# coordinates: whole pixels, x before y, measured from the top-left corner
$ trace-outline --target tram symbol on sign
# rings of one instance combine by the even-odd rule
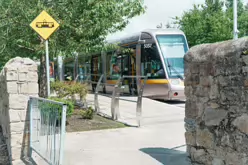
[[[36,22],[36,27],[39,28],[53,28],[54,26],[54,22],[48,22],[45,20],[42,22]]]

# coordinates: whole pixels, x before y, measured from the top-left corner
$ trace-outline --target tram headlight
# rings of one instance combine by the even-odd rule
[[[170,80],[170,83],[173,85],[180,85],[180,80]]]

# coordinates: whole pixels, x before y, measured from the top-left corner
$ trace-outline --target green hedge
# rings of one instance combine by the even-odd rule
[[[56,81],[51,83],[51,89],[54,90],[58,98],[64,98],[69,96],[71,99],[71,100],[75,102],[76,101],[74,97],[76,95],[74,94],[78,94],[80,97],[80,99],[81,101],[85,99],[88,92],[87,86],[86,84],[82,84],[77,82],[66,82]]]
[[[41,109],[43,114],[46,115],[50,115],[48,116],[54,115],[58,116],[58,119],[61,120],[62,116],[62,105],[55,104],[46,102],[41,102],[43,101],[39,102],[38,107],[39,105],[39,109]],[[66,116],[69,117],[73,114],[74,110],[74,103],[70,101],[61,99],[59,98],[55,98],[51,97],[50,99],[49,97],[49,100],[58,101],[56,102],[61,102],[67,105],[67,109]]]

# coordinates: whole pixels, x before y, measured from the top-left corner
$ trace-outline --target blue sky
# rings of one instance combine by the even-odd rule
[[[147,7],[146,13],[140,16],[138,16],[132,19],[129,24],[123,31],[112,34],[110,34],[107,38],[107,40],[115,39],[116,38],[140,31],[144,29],[151,28],[156,28],[156,26],[162,22],[164,24],[171,20],[171,17],[180,16],[184,13],[182,12],[192,8],[193,4],[200,4],[205,2],[205,0],[144,0],[144,2]],[[248,0],[243,0],[243,2],[248,3]]]

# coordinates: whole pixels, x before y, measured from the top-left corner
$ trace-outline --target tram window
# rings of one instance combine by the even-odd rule
[[[70,63],[66,63],[65,66],[64,71],[65,69],[64,80],[66,81],[70,81],[74,80],[74,75],[73,77],[74,73],[74,62]]]
[[[93,75],[92,78],[94,81],[98,81],[99,77],[100,79],[100,74],[102,73],[101,62],[101,56],[99,55],[95,56],[93,56],[92,59],[91,68],[92,66],[91,70]]]
[[[150,39],[152,39],[152,36],[150,34],[146,33],[142,33],[141,38],[141,40]]]
[[[106,56],[106,71],[108,81],[110,78],[109,76],[111,75],[111,66],[110,68],[111,64],[111,60],[112,52],[108,52]]]
[[[122,63],[122,67],[123,73],[122,71],[123,75],[130,75],[129,71],[130,73],[129,68],[130,68],[129,64],[129,60],[128,55],[123,55],[122,58],[123,62]]]
[[[160,58],[157,48],[155,44],[151,44],[147,45],[148,44],[142,44],[141,49],[141,72],[142,76],[144,76],[148,75],[148,78],[151,79],[160,79],[165,78],[165,74],[161,59]]]
[[[112,53],[108,53],[107,56],[107,66],[106,64],[107,70],[107,79],[110,80],[116,80],[121,76],[122,64],[121,56],[117,56],[116,54]]]
[[[121,76],[122,70],[122,60],[121,56],[119,56],[113,55],[111,61],[112,73],[112,77],[113,75],[112,79],[117,79]]]

